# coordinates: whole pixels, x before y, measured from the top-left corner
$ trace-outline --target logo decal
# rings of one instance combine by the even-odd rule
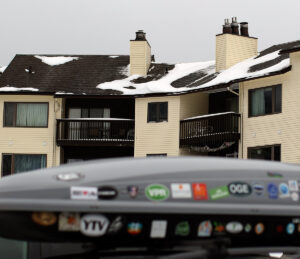
[[[279,197],[282,198],[288,197],[290,196],[289,189],[288,185],[285,183],[280,183],[279,186]]]
[[[74,187],[72,186],[70,190],[70,193],[71,199],[78,200],[96,200],[98,199],[97,192],[97,188],[95,187]]]
[[[249,223],[246,224],[244,229],[246,233],[252,232],[251,231],[252,229],[252,225]]]
[[[269,185],[268,183],[268,188],[269,198],[272,199],[277,199],[278,197],[278,189],[276,185],[272,183],[270,183]]]
[[[190,184],[184,183],[183,184],[177,183],[173,183],[172,185],[171,183],[172,198],[190,198],[192,197],[191,188]]]
[[[294,233],[295,229],[295,225],[293,223],[289,223],[286,227],[286,230],[287,234],[292,235]]]
[[[225,228],[223,224],[219,222],[215,221],[213,223],[214,228],[214,232],[219,233],[223,233],[225,230]]]
[[[215,188],[209,190],[210,197],[213,201],[214,200],[227,197],[228,195],[229,197],[229,194],[227,186],[224,186]]]
[[[113,234],[119,232],[123,226],[122,218],[119,215],[118,217],[114,219],[109,227],[107,232],[111,234]]]
[[[137,196],[138,192],[138,186],[132,185],[127,187],[127,191],[129,195],[131,198],[135,198]]]
[[[150,236],[152,238],[164,238],[166,237],[167,227],[167,221],[163,220],[155,220],[153,221],[152,222]]]
[[[78,213],[62,213],[59,215],[59,219],[58,230],[61,231],[80,231],[80,218]]]
[[[292,200],[294,201],[298,201],[299,199],[299,193],[297,192],[292,192],[291,195]]]
[[[251,194],[252,190],[251,191],[251,186],[249,184],[241,182],[233,182],[228,185],[228,187],[230,194],[237,196],[246,196]]]
[[[211,221],[207,220],[205,221],[203,221],[199,224],[198,229],[198,237],[210,237],[212,233],[213,229],[213,227],[211,223]]]
[[[117,195],[118,194],[117,190],[112,187],[106,186],[102,186],[104,187],[99,187],[98,190],[98,195],[99,199],[114,199]]]
[[[243,225],[239,222],[229,222],[226,226],[226,231],[232,234],[237,234],[243,231]]]
[[[299,190],[298,183],[296,180],[289,180],[288,182],[290,191],[298,191]]]
[[[193,183],[192,185],[193,191],[193,195],[195,200],[207,200],[208,198],[207,190],[206,185],[207,184],[201,183]]]
[[[188,222],[187,221],[183,221],[183,222],[178,223],[175,228],[175,235],[180,236],[188,236],[190,232],[190,226]]]
[[[254,191],[256,195],[262,195],[264,191],[264,184],[262,183],[254,183],[253,186]]]
[[[145,190],[145,193],[148,199],[154,201],[162,201],[168,198],[169,196],[169,190],[165,185],[157,184],[150,184],[152,185],[148,185]]]
[[[80,229],[81,233],[87,236],[94,237],[102,236],[105,235],[107,229],[109,224],[109,220],[104,216],[103,215],[89,214],[90,215],[86,215],[81,218],[80,227]]]
[[[264,224],[262,223],[258,223],[256,224],[254,230],[255,228],[255,232],[258,236],[259,235],[263,234],[265,227],[264,229]]]
[[[137,235],[141,233],[143,226],[140,222],[132,222],[127,225],[127,230],[129,234],[133,235]]]

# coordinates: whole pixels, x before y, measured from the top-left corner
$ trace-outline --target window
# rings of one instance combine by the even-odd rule
[[[48,103],[18,103],[4,102],[4,126],[7,127],[48,127]]]
[[[155,102],[151,103],[148,103],[148,122],[159,122],[168,121],[168,102]]]
[[[257,89],[249,90],[249,117],[253,116],[257,116],[278,113],[280,113],[282,105],[281,106],[282,100],[282,86],[280,85],[276,85],[274,86],[273,86],[262,88]]]
[[[253,159],[271,160],[276,161],[281,161],[281,145],[277,144],[279,145],[275,145],[259,147],[248,148],[248,158]]]
[[[3,154],[2,157],[2,176],[5,176],[18,173],[29,171],[46,167],[46,159],[47,161],[46,155],[40,155],[12,154]]]

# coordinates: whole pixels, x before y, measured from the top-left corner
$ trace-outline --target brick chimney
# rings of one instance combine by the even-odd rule
[[[147,40],[146,39],[146,33],[141,30],[140,30],[136,32],[136,39],[130,41],[130,75],[137,74],[137,75],[146,76],[151,63],[151,47]]]
[[[225,22],[223,26],[223,33],[216,35],[216,71],[219,72],[228,68],[244,60],[257,55],[257,38],[250,37],[248,31],[248,23],[244,22],[240,23],[240,31],[239,28],[239,24],[236,17],[233,17],[230,25],[229,19],[225,19]]]

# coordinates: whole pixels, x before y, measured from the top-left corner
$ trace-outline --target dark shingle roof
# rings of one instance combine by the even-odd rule
[[[201,91],[213,87],[223,87],[232,83],[283,73],[289,71],[289,55],[286,51],[300,47],[300,41],[296,41],[272,46],[262,51],[257,57],[240,63],[226,70],[219,73],[215,73],[215,67],[213,62],[204,62],[174,65],[162,63],[152,63],[147,76],[129,78],[129,56],[88,55],[58,56],[61,57],[77,57],[78,59],[61,64],[52,66],[43,62],[41,59],[33,55],[16,55],[11,63],[0,78],[0,88],[6,87],[23,88],[33,88],[38,89],[37,94],[64,94],[71,93],[75,95],[130,95],[134,96],[138,95],[155,94],[175,94],[194,91]],[[57,57],[57,55],[42,55],[48,57]],[[29,69],[33,73],[28,73]],[[0,89],[2,92],[7,93]]]

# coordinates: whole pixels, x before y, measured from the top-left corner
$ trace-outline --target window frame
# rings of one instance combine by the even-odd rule
[[[278,114],[282,113],[282,84],[275,84],[277,85],[272,85],[264,87],[262,87],[251,89],[248,90],[248,117],[250,118],[255,117],[266,116],[271,115]],[[267,114],[256,115],[252,115],[251,113],[252,103],[252,93],[257,90],[265,89],[267,88],[271,88],[272,90],[272,112]],[[276,99],[275,94],[276,96],[276,92],[275,90],[279,85],[281,93],[280,104],[280,111],[275,111]]]
[[[147,123],[155,123],[168,122],[168,118],[169,116],[168,112],[169,110],[168,105],[168,101],[165,101],[161,102],[148,102],[147,113]],[[167,117],[166,120],[161,120],[159,119],[160,115],[160,104],[165,104],[167,105],[166,108]],[[150,120],[150,112],[149,114],[150,108],[149,110],[151,104],[152,105],[156,105],[156,120]]]
[[[247,159],[253,159],[250,156],[251,149],[252,150],[256,150],[266,148],[271,148],[271,160],[264,160],[267,161],[276,161],[281,162],[281,150],[282,152],[281,148],[281,144],[271,144],[273,145],[258,146],[252,147],[248,147],[247,150]],[[274,160],[275,156],[275,147],[280,147],[280,160]]]
[[[48,128],[49,122],[49,102],[4,102],[3,111],[3,127],[8,128]],[[16,125],[17,115],[17,104],[47,104],[47,125],[45,126],[18,126]],[[14,104],[13,122],[13,126],[6,126],[5,123],[5,104]]]
[[[40,156],[44,155],[46,159],[45,168],[47,168],[48,164],[48,158],[47,154],[35,154],[29,153],[31,154],[25,153],[2,153],[1,160],[1,178],[6,176],[3,176],[3,158],[5,155],[8,156],[10,155],[11,157],[11,174],[9,175],[14,175],[15,173],[15,155],[31,155]]]

